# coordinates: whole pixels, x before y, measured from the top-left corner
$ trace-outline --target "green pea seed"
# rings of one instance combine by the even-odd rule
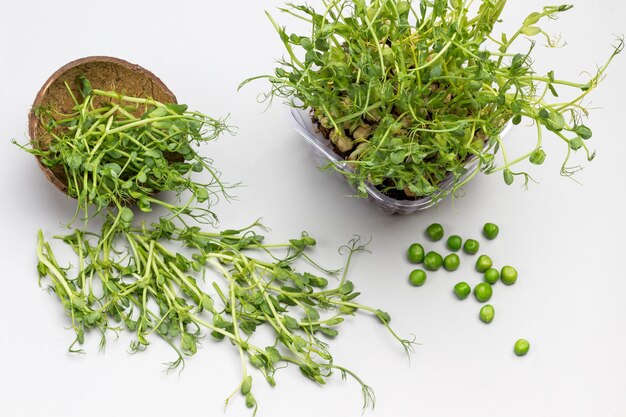
[[[454,287],[454,292],[457,297],[461,300],[465,299],[469,296],[471,292],[471,288],[468,283],[464,282],[458,282]]]
[[[472,255],[476,254],[479,250],[480,246],[479,242],[473,239],[469,239],[465,241],[463,248],[463,249],[465,253]]]
[[[459,256],[453,253],[446,256],[443,261],[443,265],[446,270],[450,271],[454,271],[458,269],[460,265],[460,260]]]
[[[456,252],[460,250],[462,246],[462,239],[461,237],[457,235],[452,235],[454,236],[450,236],[447,240],[447,248],[452,251]]]
[[[492,223],[486,223],[483,228],[483,233],[486,238],[490,240],[494,239],[498,236],[499,232],[499,228],[496,224]]]
[[[515,344],[514,347],[514,351],[517,356],[523,356],[527,354],[530,348],[530,343],[525,339],[518,339]]]
[[[480,283],[474,287],[474,294],[476,298],[479,302],[484,302],[488,301],[491,297],[493,293],[493,291],[491,285],[487,283]]]
[[[442,239],[444,235],[444,230],[442,225],[437,223],[432,223],[426,230],[426,235],[433,241],[438,241]]]
[[[409,248],[407,252],[407,256],[408,260],[412,263],[421,263],[424,259],[425,252],[423,247],[422,245],[418,243],[413,243]]]
[[[490,268],[484,272],[484,281],[492,285],[496,283],[499,279],[500,278],[500,274],[498,270],[494,268]]]
[[[511,285],[515,283],[518,277],[518,274],[515,268],[511,266],[504,266],[501,270],[500,277],[502,282],[507,285]]]
[[[495,311],[494,307],[490,304],[487,304],[481,308],[479,315],[480,320],[484,322],[485,323],[491,323],[493,320],[495,315]]]
[[[416,286],[422,286],[425,282],[427,278],[427,276],[426,272],[420,269],[416,269],[411,272],[409,276],[409,281],[411,285]]]
[[[482,256],[479,256],[476,262],[476,270],[481,273],[483,273],[489,269],[493,266],[493,262],[491,258],[489,256],[485,255],[480,255]]]
[[[424,269],[431,271],[436,271],[442,266],[443,262],[443,257],[439,254],[435,252],[431,251],[426,254],[424,258]]]

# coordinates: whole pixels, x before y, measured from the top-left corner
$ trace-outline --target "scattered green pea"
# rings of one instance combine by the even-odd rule
[[[446,256],[443,261],[443,265],[446,270],[450,271],[454,271],[458,269],[460,265],[460,259],[458,255],[453,253]]]
[[[499,228],[496,224],[492,223],[486,223],[483,228],[483,233],[486,238],[490,240],[494,239],[498,236],[499,232]]]
[[[499,279],[500,278],[500,274],[498,270],[494,268],[490,268],[484,272],[484,281],[492,285],[496,283]]]
[[[491,258],[489,256],[485,255],[480,255],[477,260],[476,263],[476,270],[481,273],[483,273],[489,269],[493,266],[493,262]]]
[[[444,235],[444,230],[442,225],[437,223],[433,223],[426,229],[426,233],[429,238],[433,241],[438,241],[442,239]]]
[[[501,270],[500,277],[502,282],[507,285],[511,285],[515,283],[517,279],[518,275],[518,274],[515,268],[511,266],[504,266]]]
[[[419,263],[423,262],[425,253],[424,249],[422,245],[418,243],[413,243],[409,248],[407,252],[407,256],[408,260],[412,263]]]
[[[457,297],[461,300],[465,299],[469,296],[471,292],[471,288],[468,283],[464,282],[458,282],[454,287],[454,292]]]
[[[476,254],[479,250],[480,246],[479,242],[473,239],[467,239],[464,244],[463,249],[466,253],[472,255]]]
[[[481,284],[477,284],[474,288],[474,294],[476,298],[479,302],[484,302],[488,301],[491,297],[493,293],[493,291],[491,285],[487,283],[479,283]]]
[[[447,248],[452,251],[456,252],[460,250],[462,246],[462,239],[460,236],[456,235],[451,235],[447,240]]]
[[[424,260],[424,269],[431,271],[436,271],[442,266],[443,262],[443,257],[439,254],[433,251],[426,253]]]
[[[523,356],[527,354],[530,348],[530,343],[525,339],[518,339],[515,344],[514,347],[514,351],[517,356]]]
[[[420,269],[416,269],[411,272],[409,276],[409,281],[411,285],[416,286],[422,286],[425,282],[427,278],[427,276],[426,272]]]
[[[487,304],[482,307],[480,311],[479,316],[480,320],[487,324],[492,322],[494,318],[495,314],[495,310],[493,306],[491,304]]]

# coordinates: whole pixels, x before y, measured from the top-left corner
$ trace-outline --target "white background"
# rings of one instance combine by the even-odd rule
[[[9,143],[10,138],[27,141],[27,112],[40,86],[53,71],[75,58],[102,54],[123,58],[152,70],[174,91],[180,101],[214,116],[230,114],[238,134],[205,147],[204,153],[214,157],[226,180],[247,185],[236,190],[239,200],[217,207],[224,228],[245,225],[260,216],[272,230],[270,241],[281,241],[306,230],[319,240],[315,255],[329,266],[342,265],[336,248],[356,234],[372,238],[371,253],[357,257],[350,277],[362,293],[362,302],[388,310],[400,335],[414,334],[421,344],[409,362],[399,346],[373,318],[363,315],[348,321],[332,345],[335,361],[353,369],[376,390],[377,406],[365,416],[626,416],[626,300],[624,194],[624,107],[626,56],[619,56],[589,104],[594,108],[589,122],[595,137],[589,142],[599,154],[577,177],[582,186],[558,175],[564,146],[552,137],[546,138],[547,164],[533,171],[538,182],[525,191],[517,185],[506,187],[499,176],[480,176],[465,188],[465,197],[408,217],[387,216],[363,200],[347,197],[351,192],[342,180],[319,172],[306,146],[291,129],[279,99],[266,113],[255,97],[268,87],[260,81],[237,93],[237,86],[243,78],[271,71],[274,59],[282,56],[282,46],[262,11],[278,8],[282,1],[38,1],[3,1],[0,6],[0,138],[0,217],[2,221],[0,292],[0,416],[84,416],[175,415],[214,416],[223,414],[223,401],[240,380],[238,358],[231,347],[208,340],[180,375],[165,375],[162,363],[173,359],[171,351],[156,341],[145,354],[128,355],[128,336],[110,342],[105,354],[98,354],[96,335],[87,344],[87,354],[76,356],[66,350],[73,339],[59,302],[37,286],[35,247],[37,229],[43,228],[48,236],[58,233],[75,206],[47,182],[32,158]],[[450,290],[458,280],[478,281],[471,258],[463,257],[460,272],[431,274],[424,288],[409,287],[406,277],[412,268],[403,257],[410,243],[423,240],[423,229],[435,220],[463,237],[478,236],[485,220],[501,225],[501,237],[482,246],[499,263],[516,265],[521,275],[515,287],[494,287],[495,321],[487,327],[477,319],[479,304],[474,300],[456,301]],[[559,51],[537,47],[537,70],[555,69],[558,77],[581,79],[608,55],[615,35],[626,32],[626,4],[620,0],[572,0],[576,7],[548,26],[550,33],[561,33],[569,44]],[[278,386],[272,390],[256,375],[255,392],[260,408],[257,416],[360,416],[360,396],[358,384],[335,377],[323,388],[303,378],[293,366],[278,373]],[[540,0],[508,2],[500,28],[511,33],[526,15],[545,4]],[[519,125],[505,139],[514,149],[532,145],[534,129]],[[533,345],[527,357],[517,359],[512,352],[513,342],[523,336]],[[230,417],[250,414],[237,399],[224,413]],[[280,21],[293,29],[302,25],[274,11]]]

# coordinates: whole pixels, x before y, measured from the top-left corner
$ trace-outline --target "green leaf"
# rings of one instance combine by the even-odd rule
[[[329,328],[321,327],[320,326],[319,331],[330,337],[334,337],[338,335],[339,333],[337,330]]]
[[[183,333],[181,339],[181,348],[184,353],[188,355],[192,355],[196,353],[197,351],[197,347],[196,338],[190,334],[188,333]]]
[[[383,323],[387,323],[391,322],[391,318],[389,314],[381,310],[376,310],[376,314],[379,320]]]
[[[206,295],[204,296],[203,297],[201,303],[203,309],[210,311],[214,310],[213,309],[213,305],[214,305],[213,301],[210,296]]]
[[[84,169],[89,172],[94,172],[98,169],[97,168],[99,161],[92,161],[90,162],[86,162],[84,165]]]
[[[575,128],[574,132],[583,139],[586,140],[590,139],[592,136],[592,131],[587,126],[583,125],[580,125]]]
[[[80,91],[81,95],[85,98],[92,94],[92,90],[93,92],[92,86],[90,82],[85,76],[82,75],[78,77],[78,79],[80,83]]]
[[[541,28],[540,28],[536,26],[525,26],[520,29],[521,33],[528,36],[534,36],[540,33],[541,33]]]
[[[183,114],[187,111],[188,107],[188,106],[184,104],[180,104],[170,103],[171,104],[166,104],[166,108],[179,115]]]
[[[350,281],[346,281],[338,290],[340,294],[346,295],[351,293],[354,289],[354,284]]]
[[[47,269],[46,265],[41,262],[39,262],[37,266],[37,268],[38,272],[41,277],[45,277],[46,276],[48,272],[48,267]]]
[[[540,165],[543,164],[546,158],[546,153],[541,149],[536,149],[532,154],[529,159],[530,162],[536,165]]]
[[[565,128],[565,121],[564,117],[561,113],[555,112],[551,112],[548,118],[545,123],[546,128],[551,131],[558,132]]]
[[[294,318],[290,316],[284,314],[283,319],[283,323],[285,327],[291,330],[296,330],[300,328],[298,321]]]
[[[256,405],[256,401],[254,397],[251,393],[247,393],[249,394],[246,394],[245,399],[246,407],[252,409],[250,408],[254,408]]]
[[[128,227],[131,225],[134,218],[134,214],[130,208],[126,207],[122,207],[120,211],[120,222],[124,227]]]
[[[437,63],[438,64],[433,65],[431,69],[430,74],[431,79],[439,77],[442,74],[443,68],[441,64]]]
[[[504,180],[507,185],[509,185],[513,184],[514,181],[514,177],[512,173],[509,169],[505,169],[503,173],[504,176]]]
[[[300,44],[306,51],[310,51],[313,49],[313,45],[310,39],[305,37],[301,37],[300,40]]]
[[[403,163],[405,159],[405,152],[403,151],[399,151],[395,152],[390,153],[390,159],[393,164],[399,165]]]
[[[83,163],[83,159],[81,155],[79,154],[72,154],[72,155],[66,158],[66,164],[69,168],[73,170],[77,170],[81,167]]]
[[[146,115],[150,118],[158,118],[167,116],[168,114],[167,108],[159,106]]]
[[[523,26],[529,26],[533,25],[539,21],[543,15],[542,14],[537,12],[534,12],[529,15],[526,18],[523,23]]]
[[[161,151],[157,149],[148,149],[148,150],[144,152],[144,155],[148,157],[153,157],[151,158],[159,159],[163,158],[163,155]]]
[[[143,212],[147,213],[152,211],[151,204],[147,198],[143,197],[141,197],[137,202],[138,206],[142,212]]]
[[[313,308],[306,308],[305,311],[306,316],[309,320],[310,321],[314,321],[319,320],[320,316],[318,312],[318,311]]]
[[[195,195],[198,202],[201,203],[207,201],[209,197],[209,194],[206,188],[197,188],[194,192]]]
[[[250,392],[252,384],[252,377],[249,375],[245,377],[241,385],[241,391],[242,395],[246,395]]]
[[[579,137],[575,137],[569,141],[570,148],[575,151],[579,149],[583,146],[583,142],[581,138]]]
[[[103,166],[104,170],[108,170],[109,176],[113,178],[118,178],[119,174],[120,174],[122,169],[121,166],[116,163],[108,163]]]
[[[282,360],[282,356],[281,355],[277,349],[271,346],[270,346],[265,349],[266,355],[267,353],[268,358],[272,364],[276,364]]]

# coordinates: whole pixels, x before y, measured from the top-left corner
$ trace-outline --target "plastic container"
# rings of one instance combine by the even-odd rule
[[[305,110],[289,107],[289,117],[295,129],[303,138],[317,157],[320,166],[331,162],[336,164],[340,171],[349,172],[351,169],[342,157],[335,153],[330,143],[317,129],[312,123],[309,109]],[[453,178],[451,177],[440,184],[440,190],[432,196],[425,197],[414,200],[398,200],[385,195],[370,184],[366,184],[368,199],[384,212],[390,214],[406,215],[429,208],[436,204],[440,195],[449,191],[453,188],[454,184]],[[478,168],[478,162],[477,158],[471,158],[464,167],[468,170],[459,180],[464,180]],[[508,132],[511,125],[507,124],[503,130],[501,137]]]

